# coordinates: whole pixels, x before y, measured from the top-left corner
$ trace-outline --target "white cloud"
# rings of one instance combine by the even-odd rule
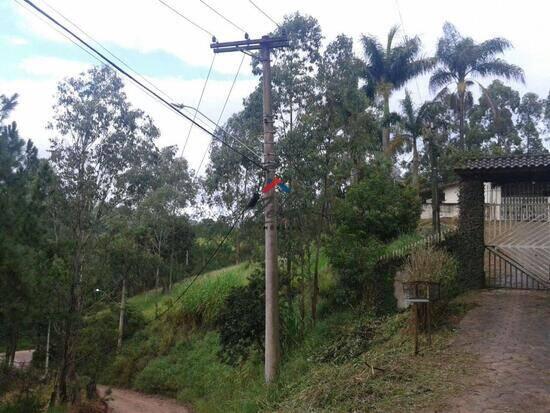
[[[549,80],[550,54],[541,52],[546,50],[546,39],[550,37],[550,26],[546,22],[550,4],[536,0],[524,0],[519,8],[514,0],[466,0],[459,2],[451,0],[433,0],[369,1],[343,0],[336,2],[313,0],[282,0],[275,2],[256,0],[257,4],[279,21],[287,14],[297,10],[318,18],[327,41],[342,32],[357,39],[357,49],[360,53],[358,41],[361,34],[372,34],[383,40],[390,26],[400,23],[400,10],[406,35],[420,35],[424,43],[427,55],[433,53],[444,21],[451,21],[464,33],[480,40],[501,35],[512,41],[517,49],[506,56],[524,68],[527,74],[528,88],[532,83],[535,87]],[[211,59],[210,37],[166,8],[157,0],[98,0],[94,1],[48,0],[50,4],[99,41],[143,52],[164,51],[193,66],[208,67]],[[221,42],[242,38],[242,34],[198,1],[164,0],[194,21],[215,34]],[[274,25],[257,11],[247,0],[209,0],[210,4],[250,32],[253,38],[273,30]],[[67,41],[35,17],[13,5],[21,17],[21,24],[39,35],[57,41]],[[239,58],[236,54],[225,57],[224,64],[216,65],[216,70],[223,73],[233,73]],[[37,2],[49,12],[56,13],[41,2]],[[541,95],[547,92],[535,90]]]
[[[255,1],[279,22],[284,15],[298,10],[318,18],[327,43],[341,32],[355,38],[357,55],[361,54],[359,39],[362,34],[371,34],[383,41],[390,26],[400,23],[399,6],[406,35],[419,35],[423,41],[426,55],[432,55],[444,21],[452,21],[463,34],[471,36],[480,41],[490,37],[503,36],[512,41],[516,49],[506,54],[507,60],[524,67],[528,83],[525,87],[513,86],[522,90],[531,90],[546,97],[550,83],[550,54],[546,52],[546,39],[550,37],[550,26],[546,22],[550,5],[536,0],[524,0],[520,8],[513,0],[460,1],[438,0],[363,1],[349,0],[334,2],[314,0],[282,0],[275,2]],[[192,66],[203,68],[205,74],[212,58],[209,37],[164,7],[156,0],[98,0],[94,1],[50,0],[48,2],[106,46],[116,46],[143,52],[162,51],[174,56]],[[25,136],[34,137],[43,151],[48,145],[44,126],[50,115],[56,81],[82,70],[79,62],[49,60],[20,62],[25,73],[44,76],[44,80],[17,80],[0,83],[0,93],[19,92],[21,103],[15,115]],[[127,93],[133,103],[152,115],[162,132],[161,145],[180,143],[187,133],[188,123],[130,85]],[[209,0],[209,3],[249,31],[253,38],[273,30],[274,26],[245,0]],[[243,35],[209,10],[197,0],[165,0],[189,17],[217,35],[220,41],[240,39]],[[174,78],[153,79],[177,101],[195,105],[204,80]],[[20,26],[42,37],[57,42],[69,42],[34,16],[13,5],[18,14]],[[209,84],[202,108],[216,120],[231,81],[216,81]],[[209,140],[206,135],[195,129],[187,155],[192,165],[196,167]],[[241,100],[254,88],[254,81],[239,81],[225,116],[239,109]],[[240,58],[237,54],[224,54],[216,58],[215,71],[234,74]],[[422,99],[432,97],[427,88],[427,79],[423,77],[407,86],[414,95],[418,95],[416,82]],[[401,94],[396,94],[391,104],[396,104]],[[52,12],[43,2],[39,1],[39,5]]]
[[[12,115],[12,120],[17,121],[21,136],[26,139],[31,138],[39,149],[41,156],[48,156],[49,140],[53,133],[45,128],[51,118],[57,82],[67,76],[75,75],[81,71],[81,67],[75,63],[74,71],[56,73],[55,67],[69,67],[76,62],[57,62],[44,72],[50,77],[37,79],[0,81],[0,93],[7,94],[19,93],[19,103]],[[190,123],[149,96],[131,82],[126,81],[126,90],[129,100],[133,106],[141,109],[151,116],[162,133],[158,142],[159,146],[178,145],[180,149],[188,132]],[[174,101],[182,102],[195,107],[204,83],[204,79],[160,78],[147,78],[162,90],[167,92]],[[216,122],[231,85],[231,80],[210,80],[207,86],[200,110]],[[192,132],[184,155],[192,168],[196,168],[211,139],[206,133],[195,127]],[[223,123],[230,115],[242,108],[242,99],[247,96],[255,86],[255,80],[241,80],[236,83],[221,122]]]
[[[38,76],[45,76],[56,79],[59,79],[69,75],[82,72],[88,69],[91,65],[84,62],[74,61],[53,57],[39,56],[37,57],[27,58],[22,60],[19,65],[19,68],[26,74]]]
[[[5,39],[7,43],[13,46],[25,46],[29,44],[29,42],[27,39],[17,36],[7,36]]]

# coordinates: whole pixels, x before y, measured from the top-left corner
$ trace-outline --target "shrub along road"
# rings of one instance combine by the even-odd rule
[[[465,385],[465,391],[449,400],[435,411],[442,412],[550,412],[550,294],[537,291],[505,290],[490,290],[470,296],[478,306],[470,311],[462,320],[453,346],[479,356],[479,373]]]

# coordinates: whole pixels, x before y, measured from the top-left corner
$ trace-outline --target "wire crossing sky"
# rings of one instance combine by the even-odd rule
[[[521,3],[498,0],[453,2],[449,0],[402,0],[373,4],[344,0],[338,3],[304,0],[299,2],[284,0],[275,3],[262,0],[237,0],[230,3],[219,0],[204,0],[207,4],[252,36],[267,34],[283,21],[285,15],[298,11],[316,17],[322,27],[325,45],[341,33],[354,37],[357,56],[361,56],[360,39],[361,34],[371,34],[383,41],[389,28],[397,23],[406,27],[401,35],[421,37],[426,55],[433,54],[437,39],[441,36],[443,22],[450,21],[463,33],[479,41],[496,36],[504,36],[514,44],[514,49],[506,53],[504,59],[524,67],[527,85],[511,84],[514,88],[522,92],[530,90],[546,98],[550,81],[550,53],[546,52],[546,40],[550,35],[550,25],[545,21],[549,7],[545,2],[527,0]],[[69,0],[45,0],[50,5],[83,29],[98,42],[178,103],[195,105],[200,95],[212,60],[211,35],[215,35],[219,41],[233,40],[245,34],[198,0],[181,1],[162,0],[204,30],[198,28],[156,0],[79,1]],[[18,122],[23,137],[34,139],[42,156],[48,156],[50,132],[44,128],[50,117],[57,82],[68,76],[73,76],[99,62],[94,58],[12,1],[0,2],[0,53],[6,57],[0,67],[0,94],[20,93],[19,105],[11,117]],[[211,119],[217,119],[240,60],[242,56],[227,54],[217,58],[199,109]],[[138,88],[128,84],[127,93],[131,102],[151,115],[161,132],[160,146],[180,144],[189,130],[176,113],[170,113],[142,93]],[[240,109],[244,98],[254,89],[257,81],[245,64],[236,83],[221,122]],[[193,128],[185,151],[191,167],[196,169],[208,144],[197,128]],[[418,89],[414,83],[406,85],[417,102],[434,97],[427,88],[427,78],[418,78]],[[403,97],[401,92],[394,95],[393,106]],[[36,0],[38,5],[48,10],[43,0]]]

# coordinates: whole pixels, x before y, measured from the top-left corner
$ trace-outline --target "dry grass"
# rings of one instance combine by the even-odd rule
[[[452,258],[444,251],[430,246],[415,250],[407,259],[404,269],[406,276],[406,281],[416,281],[441,282],[453,268],[454,264]]]
[[[458,351],[449,345],[453,332],[453,327],[448,325],[435,332],[431,348],[424,343],[418,356],[414,356],[412,338],[408,331],[408,312],[387,319],[381,326],[369,350],[353,361],[342,365],[324,364],[310,370],[294,388],[293,394],[274,408],[276,412],[418,412],[433,406],[441,399],[462,389],[467,377],[475,372],[475,357]],[[464,307],[457,307],[454,312],[462,312]]]

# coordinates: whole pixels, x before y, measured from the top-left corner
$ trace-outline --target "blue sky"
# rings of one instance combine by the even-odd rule
[[[360,55],[359,39],[362,34],[371,34],[383,39],[391,25],[402,24],[402,35],[419,35],[423,41],[425,54],[432,55],[444,21],[452,21],[462,33],[480,41],[497,35],[510,39],[516,48],[505,55],[506,59],[523,67],[526,73],[527,85],[511,85],[521,91],[530,90],[546,97],[550,86],[550,54],[546,45],[550,30],[547,20],[549,4],[535,0],[523,0],[520,4],[515,0],[464,0],[460,2],[448,0],[390,0],[383,2],[373,0],[328,2],[316,0],[280,0],[276,2],[256,0],[278,21],[285,15],[297,11],[317,17],[322,27],[326,43],[342,32],[354,38],[358,55]],[[165,8],[156,0],[34,0],[38,5],[51,12],[50,4],[181,103],[196,104],[211,60],[210,37]],[[17,120],[22,133],[36,142],[42,154],[47,155],[49,132],[44,128],[50,116],[56,84],[65,77],[73,76],[97,62],[31,13],[21,7],[13,0],[0,1],[0,93],[20,93],[20,104],[12,117]],[[217,57],[201,108],[212,118],[217,119],[240,61],[240,56],[224,54]],[[161,130],[160,145],[181,144],[189,125],[129,84],[127,94],[132,103],[150,114]],[[197,0],[165,0],[218,37],[220,41],[241,39],[244,34],[215,15]],[[259,36],[273,30],[273,24],[254,9],[247,0],[209,0],[210,4],[248,30],[251,36]],[[222,120],[240,108],[242,100],[255,88],[256,79],[252,76],[247,58]],[[209,144],[208,136],[195,130],[185,155],[194,167]],[[431,98],[426,78],[421,78],[407,86],[417,101]],[[394,96],[393,105],[402,97],[402,92]]]

